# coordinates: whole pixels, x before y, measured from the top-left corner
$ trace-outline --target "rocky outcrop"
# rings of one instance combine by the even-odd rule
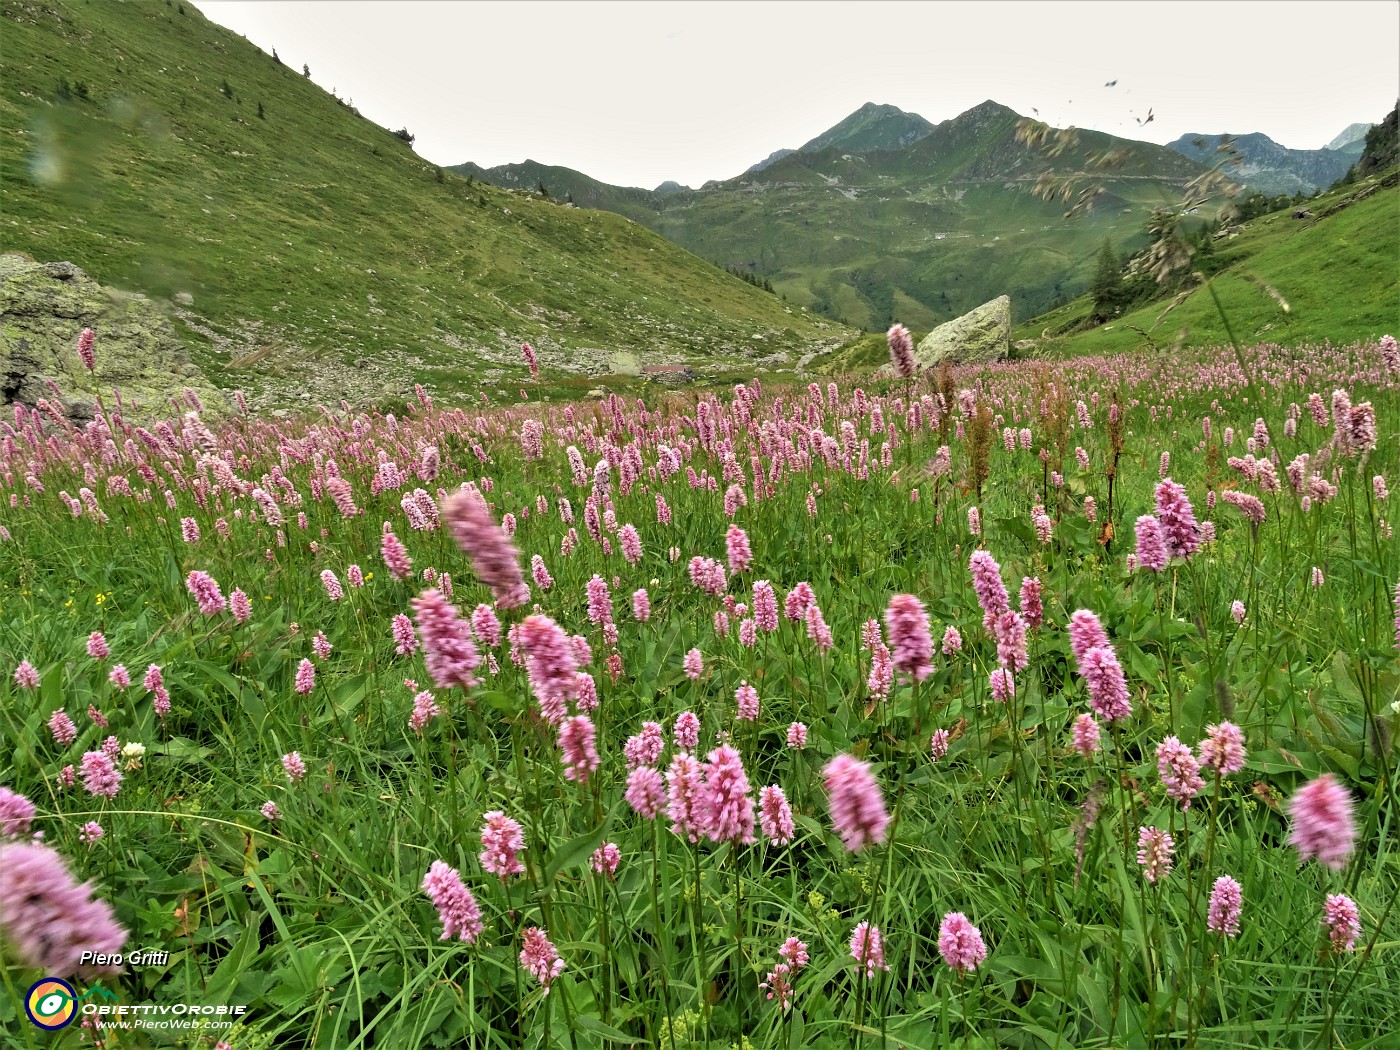
[[[915,364],[921,369],[936,367],[946,358],[953,364],[982,363],[1004,360],[1010,355],[1011,312],[1009,296],[1003,295],[931,331],[915,348]]]
[[[168,320],[156,303],[141,295],[106,288],[70,262],[39,263],[19,254],[0,255],[0,406],[16,402],[33,405],[40,398],[54,399],[48,381],[58,384],[72,418],[91,418],[95,392],[118,388],[138,401],[153,404],[187,385],[203,393],[213,388],[190,361]],[[82,329],[93,328],[96,338],[96,368],[88,374],[75,349]]]

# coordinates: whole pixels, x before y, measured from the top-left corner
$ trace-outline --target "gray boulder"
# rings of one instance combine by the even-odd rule
[[[1011,314],[1009,296],[1003,295],[931,331],[915,348],[915,364],[922,369],[936,367],[946,358],[954,364],[983,363],[1008,359],[1010,352]]]
[[[46,381],[54,381],[62,391],[72,419],[91,418],[95,393],[116,387],[145,406],[160,409],[165,396],[188,386],[202,393],[212,393],[212,385],[190,361],[171,324],[157,304],[143,296],[104,287],[70,262],[39,263],[19,254],[0,254],[0,406],[18,402],[31,405],[43,398],[54,399]],[[84,369],[76,350],[79,334],[89,326],[95,333],[96,368],[93,374]]]

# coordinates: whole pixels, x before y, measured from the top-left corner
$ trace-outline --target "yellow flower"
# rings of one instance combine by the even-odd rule
[[[367,580],[370,580],[374,578],[373,571],[365,574],[364,578]]]
[[[65,607],[71,607],[74,603],[71,597],[65,602]]]
[[[95,596],[95,600],[96,604],[101,605],[105,602],[105,596],[100,593]]]

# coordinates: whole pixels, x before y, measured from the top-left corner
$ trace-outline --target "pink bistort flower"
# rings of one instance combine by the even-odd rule
[[[422,888],[437,909],[443,928],[439,939],[447,940],[455,936],[469,944],[473,944],[483,931],[480,909],[470,891],[463,882],[457,869],[451,867],[441,860],[436,860],[430,866],[422,881]]]
[[[872,843],[884,843],[889,821],[880,787],[871,772],[869,764],[861,762],[846,754],[839,754],[823,768],[823,778],[833,823],[847,850],[855,852]]]
[[[523,947],[520,953],[520,965],[541,983],[545,996],[549,994],[551,982],[565,969],[565,964],[544,931],[535,927],[529,927],[522,934]]]
[[[876,969],[888,971],[889,967],[885,960],[882,934],[879,928],[863,920],[854,929],[851,937],[849,954],[856,960],[858,971],[863,969],[865,978],[874,979]]]
[[[513,875],[524,873],[525,868],[518,855],[524,848],[524,834],[520,824],[499,810],[486,812],[480,837],[484,848],[479,857],[483,870],[496,875],[504,881]]]
[[[596,730],[591,719],[585,715],[578,715],[565,720],[559,729],[558,744],[562,753],[565,777],[580,784],[586,783],[591,773],[600,766],[600,758],[595,746]]]
[[[916,682],[921,682],[932,672],[933,640],[930,632],[929,619],[924,607],[916,596],[905,594],[896,594],[891,598],[885,614],[885,621],[893,651],[893,661],[895,668],[909,676]]]
[[[1220,936],[1233,937],[1239,934],[1242,905],[1242,891],[1239,883],[1229,876],[1221,876],[1215,880],[1209,900],[1207,930]]]
[[[938,944],[940,953],[946,964],[961,976],[974,970],[986,959],[988,953],[980,931],[961,912],[953,912],[945,915],[940,925]]]
[[[786,845],[792,841],[794,833],[794,826],[791,808],[781,788],[773,784],[760,789],[760,825],[764,835],[777,846]]]
[[[115,971],[119,967],[86,965],[80,962],[85,952],[101,955],[120,954],[129,934],[115,920],[111,905],[92,897],[92,883],[76,883],[59,854],[47,845],[29,842],[0,844],[0,925],[18,963],[52,976],[90,975]]]
[[[1300,788],[1290,800],[1288,808],[1291,821],[1290,842],[1298,851],[1302,862],[1315,857],[1319,862],[1334,870],[1341,870],[1352,851],[1357,833],[1353,817],[1353,802],[1349,791],[1335,780],[1332,774],[1326,773]]]
[[[1359,910],[1355,902],[1348,896],[1337,894],[1328,894],[1325,901],[1322,924],[1327,931],[1332,950],[1340,952],[1350,952],[1354,950],[1356,940],[1360,937],[1361,929]]]

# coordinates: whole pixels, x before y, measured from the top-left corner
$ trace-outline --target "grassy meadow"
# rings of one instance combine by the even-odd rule
[[[1400,368],[1393,341],[1022,362],[880,382],[853,373],[813,384],[501,406],[416,400],[396,416],[328,404],[288,420],[178,397],[166,423],[134,422],[110,395],[98,420],[81,430],[46,409],[15,409],[0,441],[0,944],[0,1028],[5,1046],[368,1047],[1276,1047],[1393,1047],[1400,936],[1394,737],[1400,725],[1397,619]],[[47,975],[105,987],[126,1003],[243,1003],[237,1025],[214,1031],[83,1029],[44,1033],[24,1018],[25,989]],[[96,943],[170,952],[164,963],[80,973],[76,951]],[[69,879],[90,884],[57,913],[41,907]],[[20,860],[64,873],[23,892]],[[1227,725],[1238,728],[1243,754],[1217,747]]]

